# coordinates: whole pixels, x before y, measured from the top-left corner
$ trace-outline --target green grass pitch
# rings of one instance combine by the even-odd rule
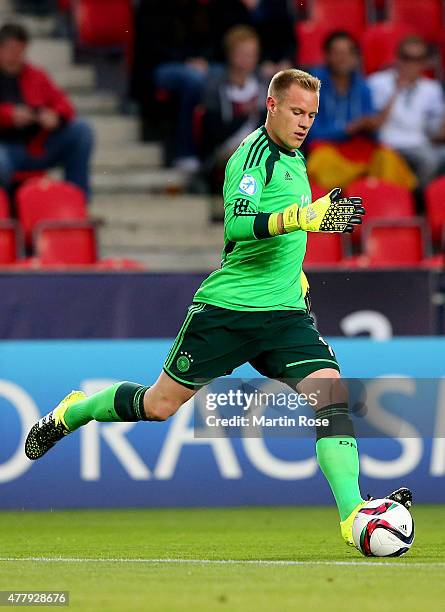
[[[282,612],[294,610],[429,611],[443,610],[445,598],[445,506],[417,506],[413,512],[416,524],[416,537],[412,550],[400,559],[366,559],[343,543],[339,535],[336,511],[332,508],[276,508],[118,510],[33,512],[0,512],[0,590],[70,590],[70,610],[193,612],[233,611]]]

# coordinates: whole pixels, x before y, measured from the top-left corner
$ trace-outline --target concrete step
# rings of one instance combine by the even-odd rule
[[[24,15],[17,13],[11,15],[11,19],[17,20],[28,29],[33,39],[42,38],[48,38],[52,36],[56,27],[56,19],[52,16],[39,17],[28,15]]]
[[[161,146],[155,143],[146,144],[134,143],[129,143],[122,146],[110,147],[100,146],[101,142],[99,140],[99,146],[96,150],[94,163],[96,168],[102,170],[111,170],[134,169],[138,168],[143,169],[158,167],[162,164],[162,150]]]
[[[185,173],[175,169],[153,169],[147,168],[147,170],[126,170],[125,168],[120,172],[107,170],[103,171],[93,171],[92,183],[95,193],[100,194],[126,194],[130,198],[137,193],[165,193],[184,189],[187,185],[189,179]]]
[[[29,51],[29,56],[32,60],[33,64],[39,65],[46,70],[51,72],[68,68],[72,61],[72,53],[71,46],[68,40],[64,39],[53,39],[49,38],[37,39],[32,40]]]
[[[97,91],[97,92],[74,93],[71,98],[78,112],[83,115],[102,115],[112,114],[117,112],[118,102],[116,96],[110,93]]]
[[[14,14],[14,8],[11,1],[9,0],[1,0],[0,3],[0,19],[4,22],[15,20],[16,16],[16,14]]]
[[[220,267],[220,253],[213,250],[215,249],[208,250],[204,249],[193,252],[188,251],[184,252],[180,250],[173,252],[169,250],[157,252],[147,250],[143,252],[134,251],[127,248],[122,249],[102,247],[100,251],[102,257],[125,257],[137,260],[146,265],[150,272],[210,272]]]
[[[129,225],[141,224],[159,227],[177,225],[182,228],[197,227],[206,228],[208,224],[209,202],[207,197],[186,195],[177,196],[143,195],[123,197],[96,195],[93,200],[90,209],[92,215],[102,218],[109,224],[116,225]]]
[[[137,142],[139,137],[139,121],[134,117],[127,117],[116,114],[108,116],[97,116],[93,115],[85,117],[91,122],[92,126],[95,131],[97,140],[99,145],[109,145],[112,143],[116,145],[119,143]]]
[[[60,68],[50,69],[49,72],[58,85],[69,93],[88,91],[94,88],[95,84],[95,76],[94,69],[89,66],[75,66],[73,65],[66,68]]]
[[[223,244],[223,227],[211,225],[204,228],[196,228],[188,227],[186,232],[183,227],[165,225],[156,227],[152,225],[138,224],[132,225],[128,223],[116,225],[107,224],[100,228],[100,241],[103,246],[109,248],[128,248],[134,251],[144,251],[148,249],[152,252],[168,251],[185,253],[206,250],[214,250],[215,254],[220,252]]]

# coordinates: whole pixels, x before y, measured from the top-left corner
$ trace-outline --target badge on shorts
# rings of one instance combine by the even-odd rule
[[[193,360],[190,354],[186,352],[181,351],[181,353],[176,362],[176,364],[178,371],[182,372],[186,372],[189,370],[191,363]]]
[[[244,174],[240,182],[239,187],[239,191],[244,194],[250,196],[255,194],[257,190],[257,184],[255,178],[248,174]]]

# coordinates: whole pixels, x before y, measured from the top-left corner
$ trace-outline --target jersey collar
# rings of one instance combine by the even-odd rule
[[[295,157],[297,152],[293,151],[289,151],[289,150],[285,148],[280,146],[271,139],[264,125],[260,128],[263,133],[267,137],[270,149],[278,152],[278,151],[290,157]]]

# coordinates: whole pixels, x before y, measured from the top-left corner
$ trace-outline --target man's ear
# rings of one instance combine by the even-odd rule
[[[276,98],[275,98],[272,96],[268,96],[266,101],[266,105],[268,112],[274,114],[276,110]]]

